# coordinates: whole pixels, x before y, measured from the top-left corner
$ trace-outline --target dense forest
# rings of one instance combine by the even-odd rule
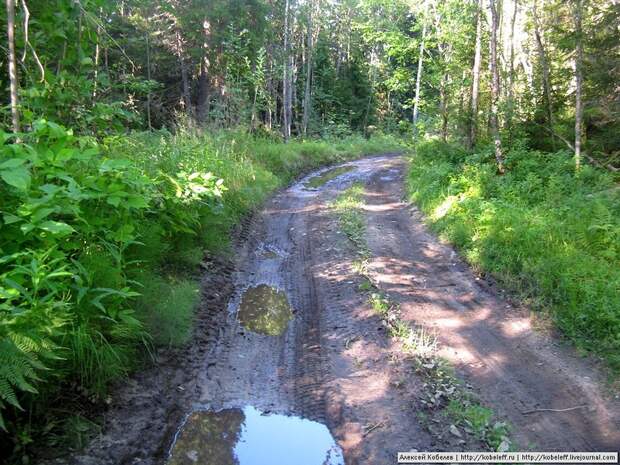
[[[198,272],[204,253],[227,253],[231,227],[275,190],[309,169],[369,153],[406,150],[412,154],[408,189],[438,233],[455,244],[474,268],[491,276],[537,311],[542,309],[580,350],[602,358],[614,373],[620,365],[620,199],[617,185],[620,167],[620,5],[616,0],[139,0],[8,0],[0,23],[5,41],[0,54],[0,125],[0,430],[0,450],[12,450],[12,458],[27,457],[33,449],[67,443],[78,448],[90,423],[87,404],[105,405],[109,385],[147,363],[154,347],[183,345],[191,339],[192,313],[198,298]]]

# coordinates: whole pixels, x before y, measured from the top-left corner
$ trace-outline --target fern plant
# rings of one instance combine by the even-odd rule
[[[0,258],[0,263],[9,269],[0,275],[0,428],[7,429],[1,412],[9,406],[22,410],[19,400],[23,393],[37,393],[37,385],[52,374],[42,360],[60,359],[59,348],[53,341],[67,321],[65,314],[67,305],[60,291],[63,287],[59,283],[70,274],[57,265],[64,258],[54,248],[43,253],[28,251]]]

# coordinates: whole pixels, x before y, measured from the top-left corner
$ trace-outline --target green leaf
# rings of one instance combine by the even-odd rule
[[[129,197],[128,197],[126,201],[126,205],[130,207],[139,209],[148,207],[148,202],[141,196],[137,195],[133,195]]]
[[[65,235],[70,234],[75,231],[71,226],[63,222],[54,221],[52,220],[48,220],[37,226],[43,230],[51,233],[55,235]]]
[[[54,208],[41,208],[36,211],[32,216],[32,221],[34,222],[38,222],[45,218],[50,214],[56,211],[55,210]]]
[[[20,229],[24,235],[28,233],[34,229],[35,225],[31,223],[27,223],[20,226]]]
[[[11,158],[0,164],[0,168],[1,170],[12,169],[20,166],[24,164],[26,161],[25,159],[17,158]]]
[[[20,190],[25,191],[29,188],[30,183],[31,179],[29,169],[22,167],[18,167],[8,170],[4,170],[0,171],[0,177],[8,184]]]
[[[121,198],[122,197],[116,196],[108,196],[106,200],[107,203],[111,205],[116,207],[120,204]]]
[[[23,220],[19,217],[15,215],[9,213],[5,213],[3,216],[4,223],[7,225],[12,224]]]
[[[100,164],[99,171],[104,174],[105,172],[125,169],[131,165],[131,163],[129,160],[121,159],[107,159]]]

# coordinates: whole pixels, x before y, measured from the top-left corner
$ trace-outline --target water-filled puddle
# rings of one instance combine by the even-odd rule
[[[326,426],[303,418],[272,414],[264,414],[253,407],[249,406],[242,409],[227,409],[219,412],[205,411],[197,411],[190,414],[174,442],[168,465],[313,465],[345,465],[342,452],[331,436]]]
[[[282,334],[293,316],[292,310],[285,293],[267,285],[262,284],[257,286],[248,288],[242,295],[238,313],[238,317],[241,324],[248,330],[265,335],[274,336]]]
[[[320,175],[313,177],[304,183],[304,187],[308,188],[312,188],[316,189],[322,186],[333,179],[353,169],[353,166],[343,166],[328,170]]]

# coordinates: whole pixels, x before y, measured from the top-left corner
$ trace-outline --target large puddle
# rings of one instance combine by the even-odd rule
[[[331,436],[326,426],[303,418],[272,414],[264,414],[253,407],[249,406],[242,409],[227,409],[219,412],[197,411],[190,414],[175,440],[168,465],[292,465],[345,465],[342,452]]]
[[[355,168],[352,166],[343,166],[328,170],[320,175],[312,177],[308,181],[304,183],[304,187],[316,189],[322,186],[333,179]]]
[[[242,295],[238,313],[238,317],[241,324],[248,330],[265,335],[274,336],[282,334],[285,330],[289,322],[293,317],[292,309],[289,303],[285,293],[267,285],[262,284],[257,286],[248,288]]]

